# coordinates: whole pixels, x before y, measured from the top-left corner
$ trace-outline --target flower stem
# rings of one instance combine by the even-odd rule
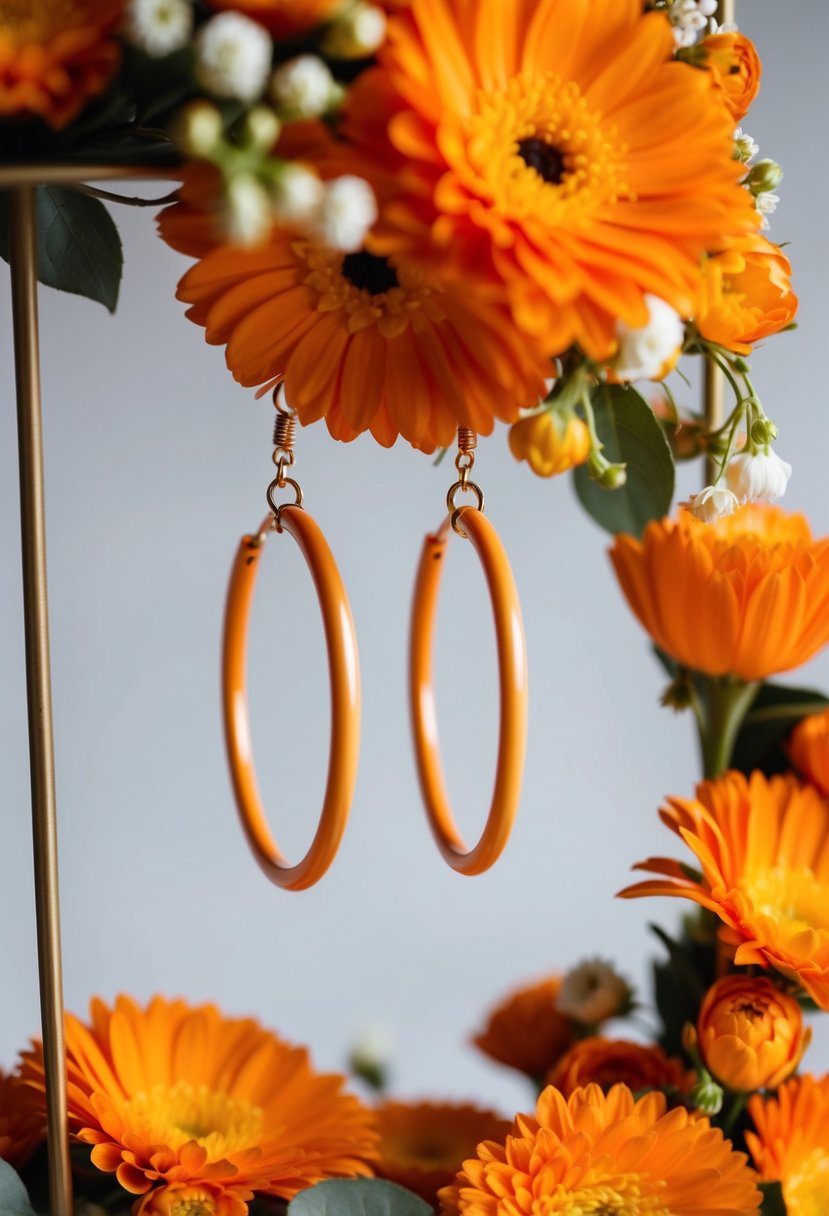
[[[700,739],[705,779],[713,779],[729,768],[738,733],[746,715],[760,688],[760,682],[745,682],[734,679],[717,679],[711,678],[706,681],[705,713],[700,728]]]
[[[734,1097],[727,1114],[722,1122],[722,1127],[723,1135],[727,1137],[732,1133],[737,1123],[746,1107],[749,1095],[746,1093],[737,1093]]]

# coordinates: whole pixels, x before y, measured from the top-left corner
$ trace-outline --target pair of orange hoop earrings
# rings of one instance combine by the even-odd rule
[[[273,883],[292,891],[314,886],[333,862],[344,832],[356,782],[360,732],[360,682],[357,643],[350,606],[339,571],[321,529],[303,507],[301,486],[286,472],[294,463],[293,440],[295,417],[282,406],[277,389],[273,458],[278,470],[266,493],[270,512],[256,534],[243,536],[230,574],[223,637],[223,707],[226,744],[235,797],[245,835],[262,870]],[[430,825],[442,856],[455,871],[468,875],[480,874],[494,864],[509,838],[520,799],[527,734],[527,664],[522,614],[510,565],[496,530],[483,514],[485,496],[469,476],[474,460],[475,432],[458,428],[457,479],[447,494],[448,515],[437,532],[426,536],[415,581],[410,632],[410,708],[419,781]],[[261,800],[254,767],[246,690],[247,644],[250,611],[260,560],[270,531],[292,535],[309,568],[320,604],[329,662],[332,713],[330,754],[323,807],[316,833],[306,855],[292,866],[274,841]],[[467,848],[457,829],[444,781],[438,737],[432,670],[433,633],[440,584],[450,529],[471,541],[485,573],[494,616],[500,681],[500,722],[497,768],[491,805],[482,836],[472,849]],[[476,505],[455,506],[458,493],[473,493]],[[295,501],[276,503],[276,492],[289,486]]]

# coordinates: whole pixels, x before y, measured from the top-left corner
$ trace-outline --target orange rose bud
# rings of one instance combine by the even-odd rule
[[[703,295],[696,326],[702,336],[738,354],[750,354],[753,344],[778,332],[791,324],[797,314],[798,300],[791,287],[791,265],[781,249],[758,234],[723,252],[706,259],[703,268]]]
[[[596,1083],[605,1093],[617,1084],[623,1083],[636,1093],[649,1089],[687,1090],[693,1081],[693,1075],[687,1072],[681,1061],[668,1057],[658,1045],[645,1045],[625,1040],[612,1040],[596,1036],[580,1040],[562,1057],[548,1074],[546,1080],[568,1098],[577,1088]]]
[[[713,74],[717,84],[722,91],[725,104],[736,124],[745,116],[759,91],[762,73],[762,65],[754,44],[743,34],[735,31],[707,35],[700,44],[705,57],[704,61]]]
[[[563,473],[587,460],[590,452],[590,439],[587,425],[574,414],[565,418],[550,410],[523,418],[511,426],[509,434],[509,446],[514,457],[519,461],[526,460],[534,473],[541,477],[550,477]]]
[[[811,1038],[811,1030],[804,1028],[801,1010],[797,1001],[780,990],[770,979],[738,974],[728,976],[716,982],[705,996],[697,1022],[699,1049],[706,1067],[727,1088],[741,1092],[750,1092],[764,1088],[776,1088],[796,1069]]]
[[[789,744],[789,756],[795,768],[825,796],[829,796],[829,709],[803,718],[793,732]]]

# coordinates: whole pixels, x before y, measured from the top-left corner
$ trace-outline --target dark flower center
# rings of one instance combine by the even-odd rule
[[[347,281],[358,289],[367,291],[373,295],[383,294],[400,285],[396,272],[387,259],[362,251],[348,254],[344,257],[341,270],[342,275]]]
[[[565,174],[565,158],[558,148],[536,137],[531,137],[518,142],[518,153],[527,165],[538,173],[545,182],[556,185],[561,183]]]

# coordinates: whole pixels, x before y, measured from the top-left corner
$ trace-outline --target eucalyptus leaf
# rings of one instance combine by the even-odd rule
[[[768,683],[760,689],[738,735],[730,766],[747,774],[758,768],[768,776],[788,770],[791,766],[785,748],[786,741],[798,722],[806,716],[829,708],[829,700],[822,694],[813,690]]]
[[[24,1185],[15,1170],[5,1161],[0,1158],[0,1216],[35,1216],[34,1212]]]
[[[299,1193],[288,1205],[288,1216],[434,1216],[430,1205],[409,1191],[395,1184],[379,1179],[336,1179],[325,1181]]]
[[[107,210],[100,201],[76,190],[52,186],[38,187],[36,204],[38,247],[38,280],[45,285],[88,298],[103,304],[111,312],[115,312],[123,267],[122,247],[117,229]],[[10,243],[8,194],[0,194],[0,257],[9,262]]]
[[[638,537],[650,520],[661,518],[670,510],[675,484],[674,462],[665,434],[644,398],[632,388],[615,385],[601,385],[591,397],[598,436],[604,446],[603,454],[609,461],[626,463],[627,479],[625,485],[615,490],[607,490],[591,479],[587,464],[574,470],[575,489],[581,504],[598,524],[611,533],[626,532]]]
[[[760,1188],[763,1195],[763,1201],[761,1207],[762,1216],[787,1216],[787,1207],[784,1199],[780,1182],[761,1183]]]

